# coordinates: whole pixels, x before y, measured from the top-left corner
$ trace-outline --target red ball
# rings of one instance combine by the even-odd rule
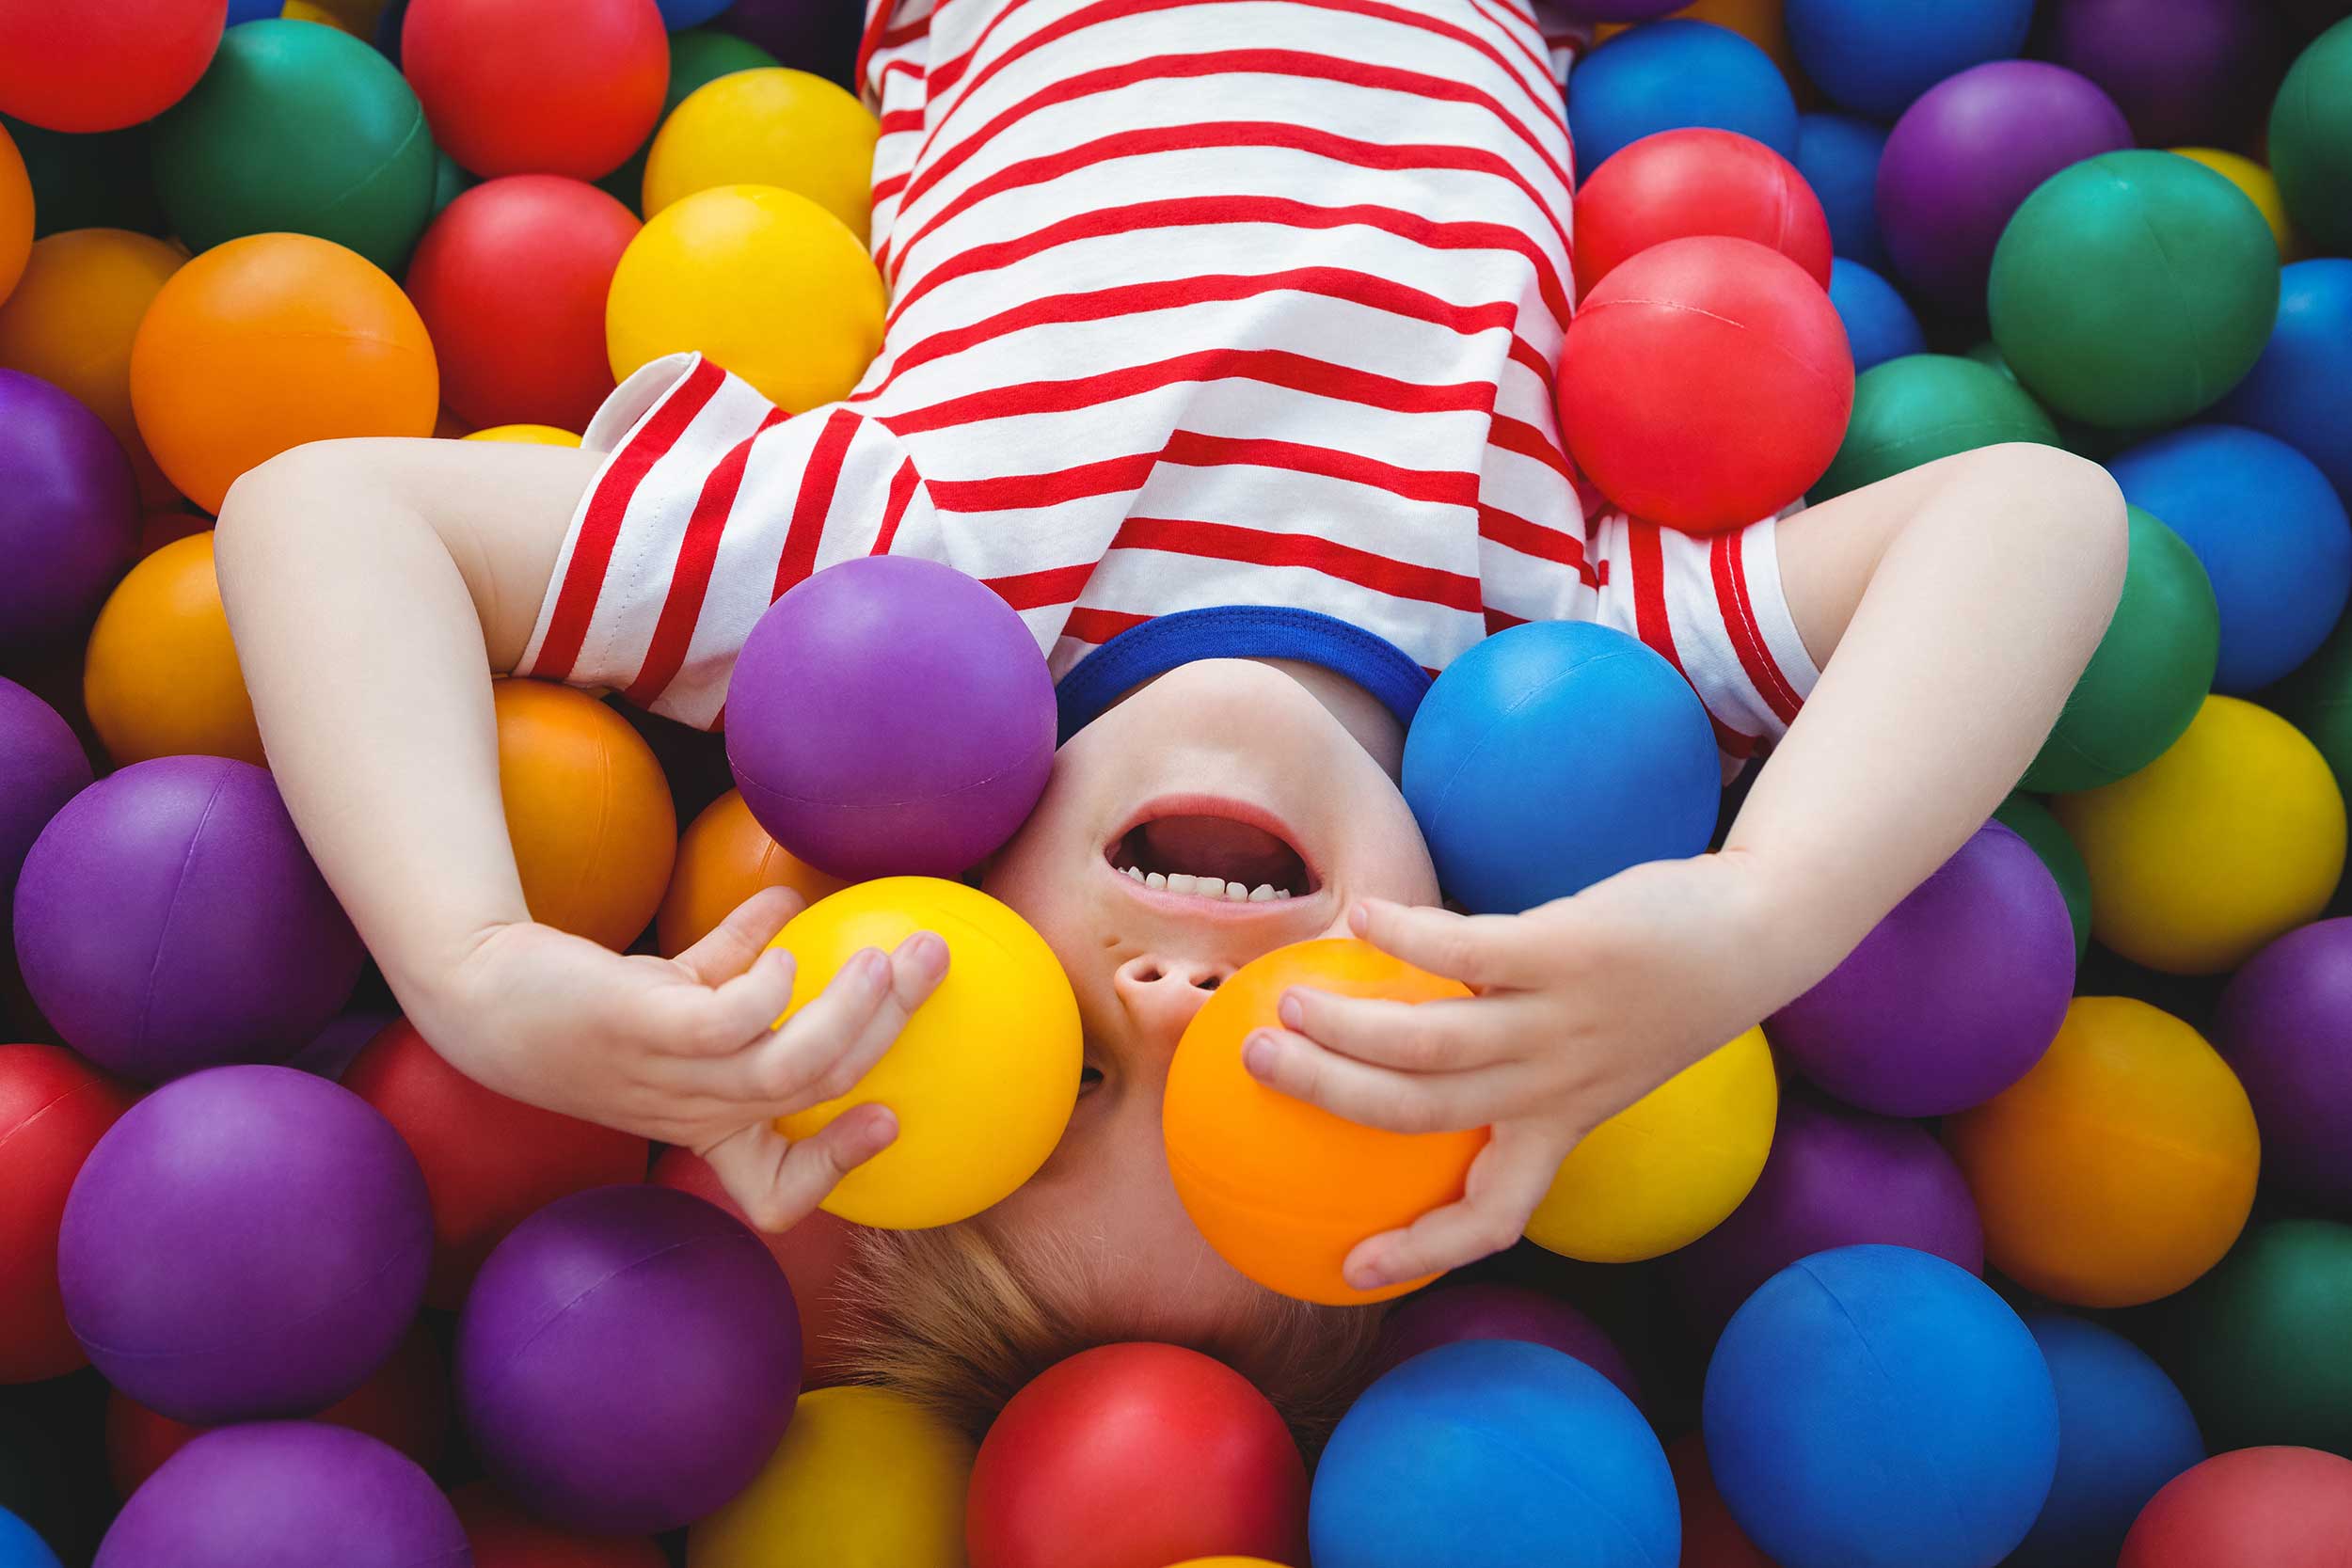
[[[2124,1542],[2117,1568],[2343,1568],[2352,1538],[2352,1459],[2305,1448],[2269,1446],[2217,1454],[2173,1479],[2146,1504]]]
[[[1682,1547],[1679,1568],[1775,1568],[1772,1562],[1746,1536],[1732,1516],[1715,1485],[1700,1433],[1694,1430],[1668,1447],[1667,1453],[1678,1497],[1682,1528]]]
[[[404,1019],[387,1027],[355,1057],[341,1082],[391,1122],[414,1154],[425,1177],[435,1225],[435,1257],[425,1299],[430,1306],[455,1309],[487,1254],[516,1225],[551,1201],[587,1188],[643,1181],[651,1149],[647,1140],[513,1101],[477,1084],[445,1062]]]
[[[1721,235],[1751,240],[1789,257],[1826,290],[1831,279],[1832,240],[1825,214],[1815,193],[1790,161],[1751,137],[1714,128],[1688,128],[1657,133],[1629,144],[1604,162],[1577,192],[1574,204],[1575,270],[1580,299],[1620,262],[1660,243],[1695,235]]]
[[[668,38],[656,0],[413,0],[404,20],[402,68],[421,100],[437,144],[463,167],[485,177],[538,172],[592,180],[616,169],[650,136],[661,113],[669,73]]]
[[[151,119],[174,104],[193,87],[209,65],[225,29],[228,0],[0,0],[0,112],[52,130],[82,134],[119,129]]]
[[[43,1044],[0,1045],[0,1385],[52,1378],[85,1365],[87,1357],[67,1325],[58,1286],[57,1243],[67,1196],[91,1148],[134,1101],[131,1090],[65,1050]]]
[[[978,1448],[967,1498],[966,1531],[970,1568],[1161,1568],[1196,1558],[1231,1555],[1302,1563],[1306,1555],[1307,1479],[1302,1458],[1279,1415],[1240,1374],[1204,1354],[1163,1343],[1114,1344],[1080,1353],[1050,1368],[1008,1402]]]
[[[450,1497],[471,1549],[472,1568],[667,1568],[666,1560],[656,1543],[646,1538],[582,1535],[545,1524],[513,1505],[484,1481],[456,1489]]]
[[[1636,516],[1696,534],[1728,531],[1776,514],[1820,478],[1839,448],[1853,400],[1854,372],[1843,326],[1824,290],[1795,261],[1749,239],[1702,236],[1667,241],[1618,264],[1582,305],[1566,334],[1558,381],[1562,427],[1576,464],[1613,501]]]

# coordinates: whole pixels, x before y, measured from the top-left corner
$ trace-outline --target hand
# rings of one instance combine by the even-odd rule
[[[1753,1025],[1819,978],[1797,974],[1775,932],[1774,903],[1743,856],[1718,854],[1640,865],[1574,895],[1517,916],[1469,916],[1372,900],[1350,912],[1353,930],[1389,954],[1471,987],[1473,998],[1412,1005],[1293,989],[1280,1003],[1284,1030],[1261,1031],[1245,1043],[1245,1065],[1260,1082],[1354,1121],[1409,1133],[1490,1126],[1492,1138],[1471,1165],[1462,1198],[1356,1245],[1343,1269],[1350,1285],[1369,1290],[1453,1269],[1516,1243],[1565,1158],[1590,1130]]]
[[[674,959],[621,955],[543,925],[520,924],[495,928],[411,1009],[411,1019],[451,1063],[499,1094],[691,1149],[707,1160],[755,1227],[781,1231],[803,1218],[847,1172],[890,1145],[897,1118],[882,1105],[859,1106],[797,1144],[774,1132],[772,1120],[848,1092],[880,1058],[946,972],[948,951],[939,936],[918,932],[887,956],[871,949],[851,959],[816,1000],[775,1029],[794,992],[792,957],[766,944],[802,905],[789,890],[769,889],[747,901],[701,942]]]

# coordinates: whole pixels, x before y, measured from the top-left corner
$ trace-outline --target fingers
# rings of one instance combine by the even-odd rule
[[[945,942],[932,933],[916,933],[888,956],[871,948],[853,957],[819,995],[808,1001],[780,1030],[752,1037],[752,1043],[712,1068],[702,1088],[776,1116],[788,1115],[850,1092],[895,1041],[916,1008],[930,995],[946,974],[948,955]],[[773,1019],[772,1012],[759,1020],[762,1031]]]
[[[1508,1107],[1507,1085],[1495,1071],[1418,1075],[1374,1064],[1330,1050],[1301,1035],[1283,1031],[1258,1031],[1244,1043],[1244,1067],[1261,1084],[1349,1120],[1391,1131],[1412,1133],[1475,1128],[1491,1121],[1490,1103]]]
[[[795,1141],[783,1138],[763,1119],[708,1148],[703,1155],[755,1228],[770,1232],[785,1231],[807,1216],[848,1173],[889,1146],[898,1134],[896,1116],[887,1106],[868,1104],[850,1108],[814,1135]]]
[[[1424,1214],[1407,1227],[1380,1234],[1359,1243],[1343,1264],[1343,1277],[1352,1288],[1369,1291],[1440,1274],[1508,1248],[1519,1240],[1528,1220],[1548,1191],[1568,1149],[1557,1136],[1537,1133],[1517,1124],[1503,1124],[1471,1165],[1462,1200]]]
[[[792,888],[764,888],[737,907],[722,923],[672,960],[703,985],[716,986],[748,970],[783,927],[804,907],[804,900]]]
[[[1490,998],[1415,1004],[1343,996],[1300,987],[1283,995],[1279,1017],[1291,1029],[1329,1049],[1364,1062],[1414,1073],[1450,1071],[1492,1065],[1507,1057],[1510,1038],[1496,1013],[1509,1006],[1508,1000]]]
[[[1529,977],[1529,937],[1518,917],[1503,915],[1463,915],[1436,907],[1402,905],[1380,899],[1366,899],[1350,911],[1349,924],[1356,935],[1406,962],[1481,990],[1518,986]]]

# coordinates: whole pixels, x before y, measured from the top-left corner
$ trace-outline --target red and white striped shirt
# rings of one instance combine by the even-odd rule
[[[869,552],[918,553],[986,580],[1025,618],[1059,675],[1116,633],[1165,612],[1237,603],[1316,610],[1378,634],[1433,671],[1489,632],[1532,619],[1597,619],[1637,634],[1682,668],[1734,757],[1782,732],[1816,674],[1783,600],[1771,523],[1712,540],[1688,538],[1612,512],[1570,469],[1555,418],[1553,371],[1571,308],[1571,154],[1561,84],[1575,41],[1545,32],[1521,0],[872,0],[860,74],[882,125],[874,166],[873,248],[893,294],[882,352],[847,401],[789,418],[719,367],[686,355],[647,366],[615,392],[585,438],[612,455],[577,515],[521,671],[624,691],[634,702],[704,728],[718,722],[735,654],[771,599],[817,569]]]

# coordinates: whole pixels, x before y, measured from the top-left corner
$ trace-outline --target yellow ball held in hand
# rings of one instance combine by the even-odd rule
[[[1776,1123],[1778,1090],[1772,1059],[1762,1030],[1754,1028],[1687,1069],[1589,1133],[1565,1162],[1526,1227],[1526,1238],[1560,1256],[1591,1262],[1624,1263],[1653,1259],[1694,1242],[1726,1218],[1755,1186],[1769,1153]]]
[[[644,208],[648,217],[697,192],[730,184],[770,185],[795,192],[827,209],[865,243],[868,233],[872,162],[880,121],[854,96],[828,79],[787,67],[739,71],[715,79],[686,97],[662,124],[649,149],[644,188]]]
[[[1082,1031],[1074,994],[1054,954],[1040,935],[1009,907],[959,882],[902,876],[858,884],[822,899],[787,924],[771,945],[787,947],[797,962],[794,1003],[784,1019],[820,993],[849,958],[868,946],[888,953],[919,930],[939,934],[951,952],[947,974],[890,1049],[849,1094],[779,1119],[778,1130],[793,1138],[811,1136],[853,1105],[880,1101],[895,1111],[899,1130],[896,1142],[843,1179],[822,1207],[851,1223],[887,1228],[923,1228],[968,1218],[1009,1195],[1040,1168],[1056,1147],[1074,1106],[1082,1065]]]
[[[787,412],[800,412],[843,397],[853,388],[881,346],[886,300],[882,280],[860,241],[836,217],[804,197],[771,186],[739,184],[708,189],[675,202],[653,216],[625,250],[607,296],[607,335],[612,369],[619,380],[665,354],[697,350],[738,375]]]
[[[552,426],[538,424],[506,424],[476,430],[459,438],[473,441],[577,448],[582,444],[580,436]]]
[[[2247,701],[2213,695],[2174,745],[2139,772],[2096,790],[2056,798],[2052,807],[2083,855],[2091,884],[2094,937],[2135,963],[2173,974],[2206,974],[2232,969],[2270,940],[2321,914],[2342,877],[2346,848],[2345,803],[2321,752],[2288,721]]]
[[[266,760],[217,585],[213,534],[205,531],[167,544],[137,563],[115,589],[99,614],[87,643],[84,672],[85,706],[112,761],[119,767],[169,755],[206,753],[264,766]]]

